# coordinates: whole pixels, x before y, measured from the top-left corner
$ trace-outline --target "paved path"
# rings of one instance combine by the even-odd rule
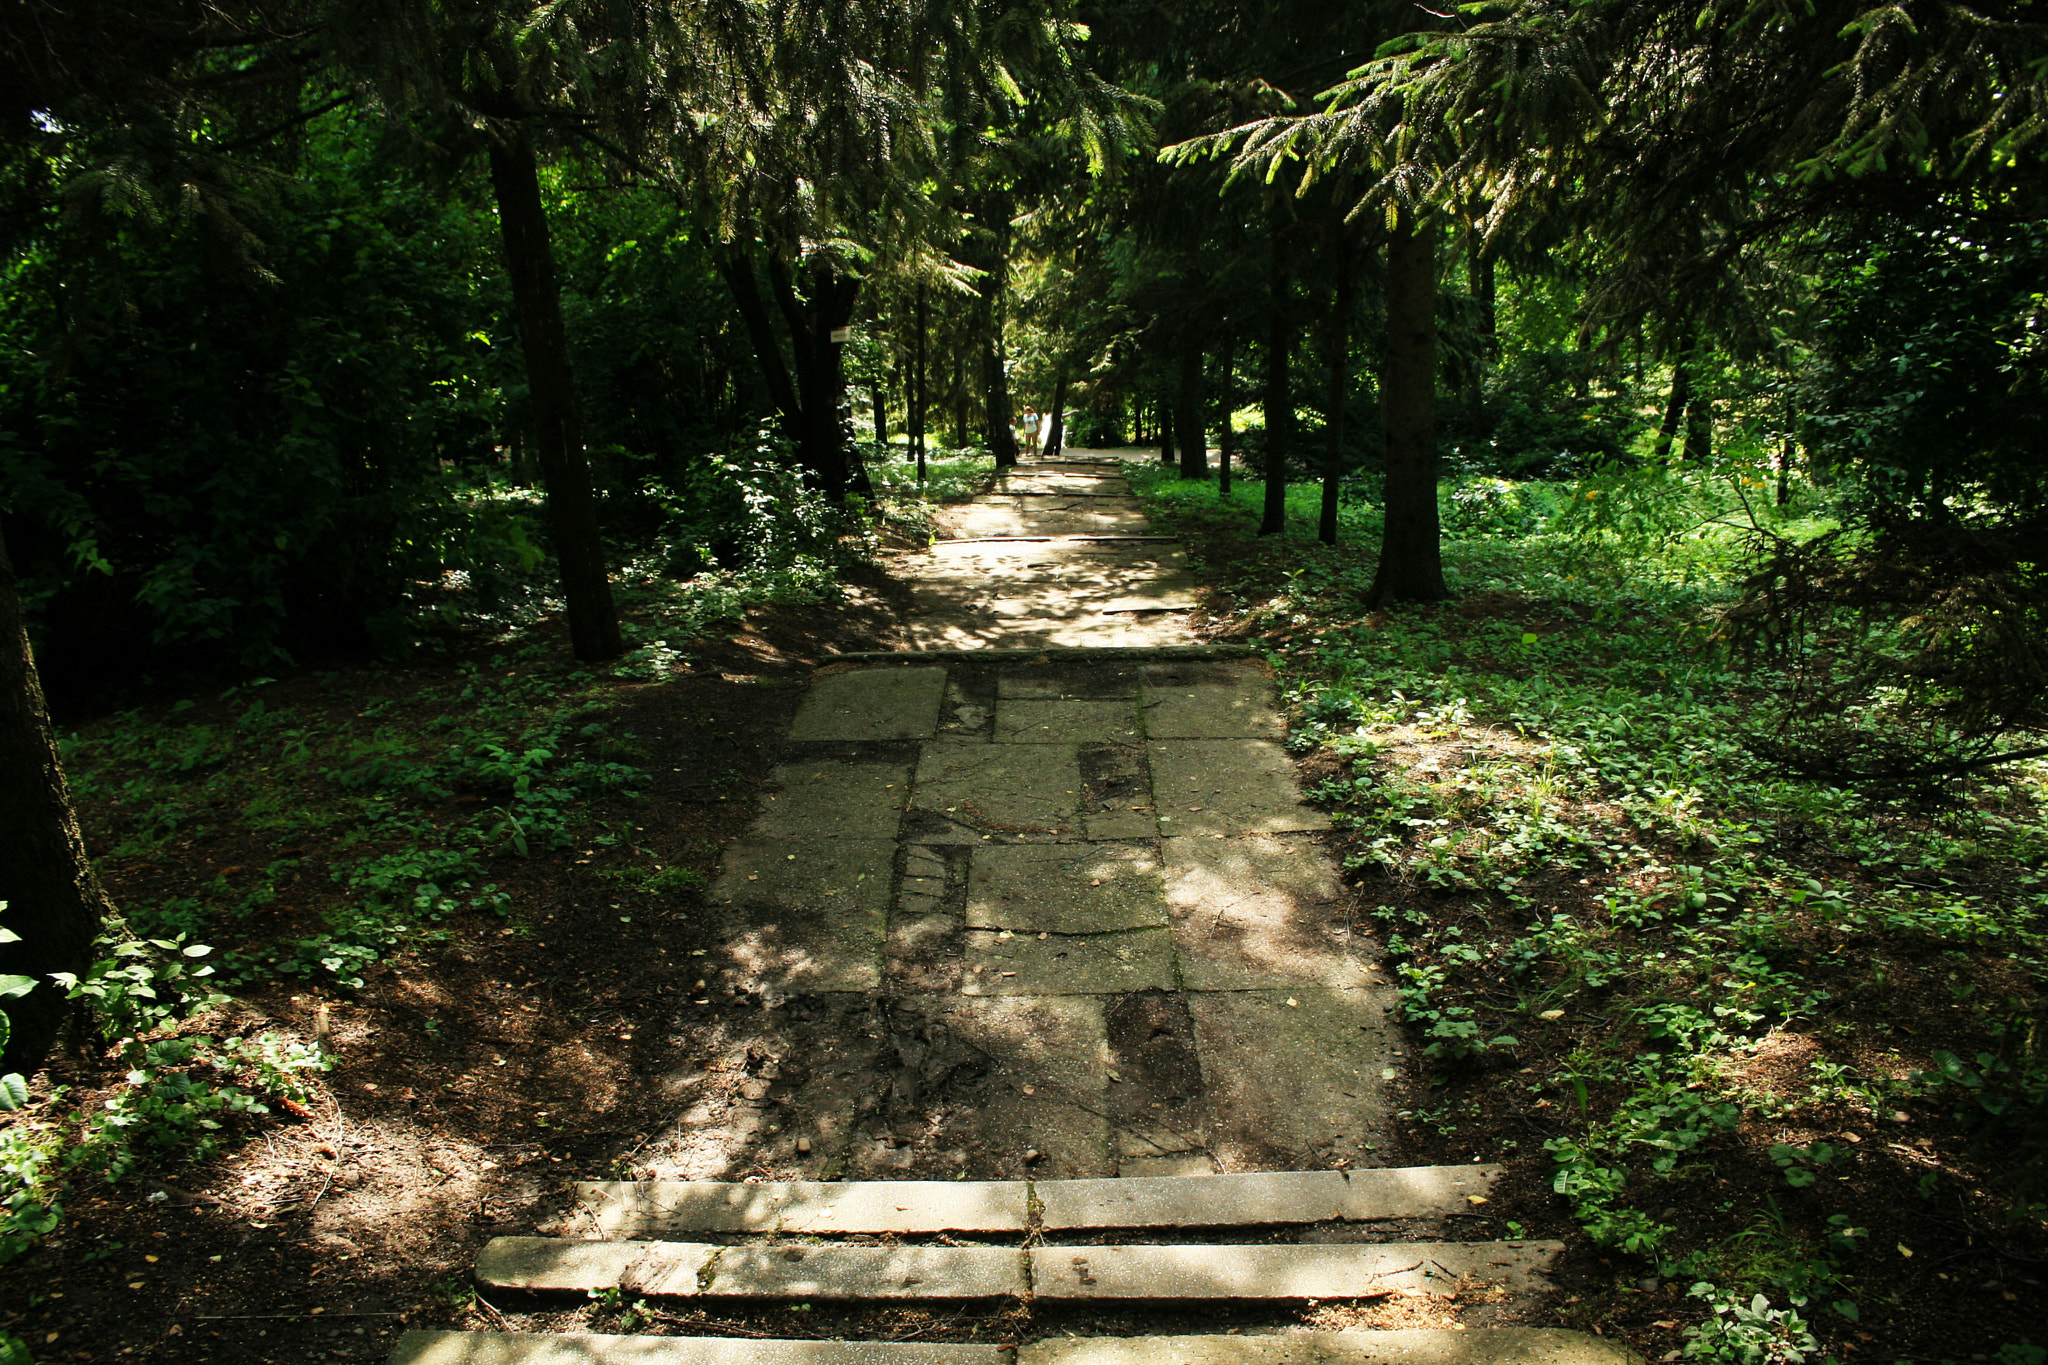
[[[887,1002],[886,1048],[843,1048],[847,1064],[799,1089],[790,1108],[812,1137],[810,1159],[777,1173],[944,1174],[948,1158],[974,1175],[1064,1177],[1377,1163],[1392,1070],[1388,1017],[1393,998],[1360,949],[1343,887],[1315,839],[1327,819],[1300,802],[1267,670],[1253,659],[1110,657],[1091,652],[1036,659],[947,653],[825,669],[799,711],[754,832],[728,852],[710,899],[727,921],[728,970],[772,1006],[805,1001],[840,1019],[853,999]],[[921,597],[910,627],[922,639],[999,648],[1079,641],[1107,647],[1186,640],[1181,613],[1130,605],[1187,599],[1175,544],[1078,537],[1149,532],[1122,480],[1082,459],[1027,466],[946,519],[994,539],[941,541],[913,577]],[[714,1178],[793,1141],[789,1129],[752,1145],[720,1114],[706,1120],[725,1140],[682,1151],[665,1175]],[[918,1099],[860,1112],[905,1050],[939,1055],[948,1074]],[[969,623],[970,597],[1007,608]]]
[[[719,1057],[658,1079],[678,1101],[676,1122],[637,1153],[654,1180],[580,1182],[557,1236],[496,1238],[478,1259],[478,1283],[500,1291],[735,1300],[1022,1301],[1036,1311],[1398,1298],[1481,1304],[1477,1327],[1347,1333],[1288,1331],[1284,1314],[1246,1336],[1085,1338],[1003,1322],[1021,1346],[415,1332],[400,1341],[392,1365],[1507,1365],[1632,1365],[1628,1352],[1575,1332],[1487,1327],[1486,1312],[1542,1295],[1560,1243],[1443,1240],[1501,1173],[1491,1166],[1386,1169],[1386,1090],[1400,1068],[1385,985],[1317,836],[1327,820],[1300,800],[1269,673],[1249,657],[1191,646],[1184,615],[1194,598],[1177,543],[1152,536],[1113,463],[1079,450],[1067,461],[1028,464],[943,519],[951,535],[894,567],[914,584],[913,654],[854,657],[820,670],[798,711],[753,828],[726,852],[707,902],[723,929],[690,1021]]]
[[[1195,586],[1178,541],[1154,535],[1115,460],[1105,452],[1072,449],[1061,460],[1026,462],[996,480],[991,490],[941,514],[941,536],[927,553],[900,556],[890,567],[913,586],[909,635],[917,649],[1064,646],[1153,646],[1191,643],[1184,615],[1195,603]]]

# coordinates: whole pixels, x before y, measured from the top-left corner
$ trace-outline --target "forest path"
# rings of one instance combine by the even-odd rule
[[[1054,459],[1031,459],[998,476],[990,490],[940,513],[940,536],[927,552],[899,555],[889,568],[913,588],[907,631],[916,649],[1157,646],[1192,643],[1184,614],[1195,605],[1195,587],[1179,540],[1153,533],[1116,460],[1109,453],[1075,448]]]
[[[797,712],[749,833],[726,850],[705,910],[723,928],[693,1005],[712,1009],[714,1059],[658,1079],[677,1098],[677,1119],[635,1153],[636,1180],[581,1181],[552,1236],[495,1238],[477,1260],[479,1283],[512,1292],[720,1300],[725,1309],[812,1298],[855,1312],[931,1301],[998,1305],[947,1320],[955,1340],[905,1344],[886,1320],[843,1319],[841,1342],[412,1332],[393,1365],[741,1365],[1631,1365],[1629,1353],[1580,1334],[1508,1325],[1533,1309],[1561,1243],[1459,1241],[1500,1167],[1388,1167],[1390,1089],[1399,1072],[1393,993],[1319,834],[1330,822],[1301,799],[1270,672],[1244,650],[1191,645],[1184,618],[1192,587],[1176,543],[1152,536],[1114,465],[1075,455],[1014,470],[992,491],[944,514],[951,536],[896,567],[915,583],[914,652],[853,655],[819,670]],[[1362,1300],[1347,1322],[1395,1330],[1301,1332],[1300,1304]],[[1194,1314],[1236,1313],[1233,1335],[1181,1336]]]

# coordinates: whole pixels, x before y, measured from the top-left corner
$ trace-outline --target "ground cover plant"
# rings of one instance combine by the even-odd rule
[[[1506,1235],[1573,1234],[1575,1276],[1558,1321],[1626,1338],[1654,1359],[1939,1361],[2036,1358],[2048,1215],[2048,1074],[2039,1050],[2048,921],[2048,771],[2022,763],[1933,805],[1787,773],[1764,741],[1785,678],[1714,647],[1717,611],[1737,595],[1751,541],[1739,519],[1634,533],[1571,511],[1590,497],[1629,498],[1626,481],[1445,486],[1446,560],[1458,597],[1444,606],[1366,611],[1370,550],[1314,543],[1301,501],[1290,537],[1255,539],[1257,486],[1233,496],[1131,463],[1159,519],[1192,536],[1213,584],[1209,632],[1264,645],[1294,706],[1290,743],[1336,822],[1347,868],[1378,924],[1423,1078],[1402,1098],[1412,1159],[1508,1161],[1516,1183],[1488,1212]],[[1770,526],[1787,537],[1824,532],[1798,498]],[[1511,513],[1461,525],[1454,509],[1483,497]],[[1376,510],[1363,494],[1346,504],[1345,527],[1367,530]],[[1696,493],[1740,507],[1733,487]],[[1627,476],[1714,482],[1682,471]]]

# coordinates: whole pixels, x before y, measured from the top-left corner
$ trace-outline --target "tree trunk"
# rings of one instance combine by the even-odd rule
[[[1712,401],[1707,395],[1695,393],[1688,405],[1686,423],[1686,441],[1681,459],[1685,462],[1706,465],[1711,463],[1714,441]]]
[[[1788,434],[1783,441],[1777,464],[1776,476],[1776,506],[1782,508],[1789,504],[1791,493],[1791,471],[1794,455],[1794,439]]]
[[[1387,248],[1386,289],[1386,355],[1381,392],[1385,475],[1385,515],[1382,545],[1370,600],[1375,606],[1394,601],[1438,601],[1448,595],[1442,573],[1437,488],[1436,390],[1437,352],[1434,234],[1402,209]]]
[[[1064,446],[1064,410],[1067,382],[1065,368],[1061,367],[1056,372],[1051,412],[1045,441],[1042,450],[1043,457],[1049,459],[1058,457]]]
[[[796,391],[760,291],[758,277],[751,256],[741,247],[721,244],[713,257],[733,296],[768,391],[769,397],[781,418],[786,436],[795,444],[801,441],[802,414]]]
[[[888,443],[885,389],[885,379],[879,370],[871,379],[870,392],[874,431],[876,444],[885,451]]]
[[[1221,347],[1218,440],[1218,473],[1219,491],[1227,501],[1231,488],[1231,470],[1234,439],[1234,369],[1235,357],[1234,336],[1226,331]]]
[[[26,975],[37,983],[24,995],[0,1003],[12,1026],[0,1059],[0,1073],[32,1074],[41,1065],[60,1030],[68,1009],[65,993],[47,978],[54,972],[86,973],[91,964],[93,943],[111,907],[86,856],[32,654],[17,583],[4,541],[0,541],[0,831],[0,903],[0,927],[19,937],[15,942],[0,941],[0,975]]]
[[[1203,355],[1199,335],[1191,330],[1183,341],[1180,369],[1176,424],[1179,473],[1180,478],[1205,480],[1208,476],[1207,447],[1203,384]]]
[[[1659,429],[1656,446],[1657,453],[1661,456],[1669,452],[1677,434],[1680,422],[1690,402],[1691,390],[1689,371],[1689,358],[1691,345],[1688,340],[1674,353],[1672,362],[1673,372],[1670,394]]]
[[[1158,405],[1158,416],[1160,455],[1161,464],[1169,466],[1175,464],[1175,426],[1174,417],[1170,403],[1162,399]]]
[[[1336,276],[1330,340],[1328,411],[1325,430],[1326,444],[1318,534],[1321,543],[1333,545],[1337,542],[1340,486],[1343,469],[1344,420],[1348,394],[1349,321],[1353,308],[1353,275],[1349,226],[1339,224],[1335,245],[1335,266]]]
[[[926,438],[928,311],[925,283],[919,282],[915,305],[915,346],[913,390],[908,418],[911,442],[917,463],[916,476],[920,486],[926,481],[927,473]]]
[[[1484,426],[1483,416],[1484,402],[1483,379],[1498,355],[1497,310],[1497,286],[1495,262],[1475,231],[1468,240],[1468,276],[1473,298],[1477,306],[1479,342],[1477,358],[1469,368],[1466,391],[1468,420],[1476,430]]]
[[[537,454],[546,493],[548,519],[561,574],[573,652],[579,660],[592,661],[613,658],[624,650],[610,589],[592,482],[583,442],[548,225],[538,185],[536,160],[523,125],[510,141],[492,141],[489,160],[534,414]]]
[[[1286,463],[1293,432],[1293,411],[1290,387],[1289,354],[1292,339],[1286,312],[1289,278],[1281,239],[1276,231],[1272,244],[1263,400],[1265,431],[1263,507],[1259,535],[1280,535],[1285,527]]]
[[[835,505],[841,504],[849,487],[864,493],[869,491],[864,470],[854,452],[843,360],[843,344],[832,341],[830,333],[849,324],[859,295],[859,281],[824,270],[811,271],[801,296],[787,264],[772,248],[767,256],[771,284],[790,335],[798,401],[797,456],[815,486]]]

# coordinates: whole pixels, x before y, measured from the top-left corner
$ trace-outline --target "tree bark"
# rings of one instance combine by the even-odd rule
[[[1158,405],[1160,460],[1163,465],[1173,465],[1175,461],[1175,423],[1171,404],[1162,398]]]
[[[1203,355],[1199,334],[1191,329],[1183,340],[1175,427],[1177,438],[1179,476],[1184,479],[1204,480],[1208,477],[1207,440],[1204,408]]]
[[[1468,419],[1476,429],[1485,425],[1483,418],[1484,400],[1483,379],[1498,355],[1497,310],[1497,286],[1495,262],[1475,231],[1468,240],[1468,277],[1473,297],[1477,306],[1479,342],[1477,359],[1469,368],[1466,392]]]
[[[793,443],[800,440],[801,408],[789,370],[763,300],[752,258],[743,248],[727,244],[717,247],[714,259],[733,296],[772,402],[784,423],[785,433]]]
[[[1695,393],[1688,405],[1686,423],[1686,441],[1681,458],[1684,462],[1705,465],[1711,462],[1714,442],[1712,399],[1706,395]]]
[[[539,188],[536,161],[529,135],[523,125],[509,140],[493,140],[488,155],[534,414],[537,455],[546,492],[548,518],[563,583],[573,653],[584,661],[610,659],[624,650],[610,588],[590,471],[584,447],[549,229]]]
[[[19,974],[37,982],[25,995],[0,1002],[12,1028],[0,1057],[0,1073],[32,1074],[43,1063],[67,1016],[67,995],[47,978],[57,971],[83,975],[91,965],[93,944],[110,907],[86,854],[34,662],[16,578],[4,541],[0,539],[0,831],[0,902],[7,903],[0,924],[20,940],[0,943],[0,975]]]
[[[1293,412],[1290,383],[1289,354],[1292,339],[1286,309],[1290,281],[1280,235],[1275,233],[1272,244],[1263,403],[1265,430],[1263,507],[1259,535],[1280,535],[1285,528],[1286,462],[1293,435]]]
[[[876,444],[885,450],[888,444],[885,387],[885,379],[879,370],[871,378],[870,393]]]
[[[1680,422],[1690,402],[1691,394],[1689,363],[1691,344],[1689,339],[1674,353],[1672,383],[1668,401],[1659,429],[1656,446],[1657,452],[1660,456],[1669,452],[1677,435]]]
[[[1064,411],[1067,383],[1066,371],[1062,366],[1056,372],[1051,412],[1042,454],[1047,459],[1056,458],[1064,448]]]
[[[1434,233],[1401,209],[1387,248],[1386,358],[1381,390],[1385,475],[1385,521],[1380,556],[1369,599],[1375,606],[1394,601],[1438,601],[1448,595],[1442,572],[1437,489],[1436,389],[1437,351]]]
[[[1227,499],[1231,489],[1231,470],[1234,439],[1234,387],[1235,339],[1233,334],[1226,331],[1221,345],[1218,435],[1218,479],[1220,493]]]
[[[1336,277],[1330,331],[1330,344],[1328,410],[1325,429],[1326,443],[1318,534],[1321,543],[1333,545],[1337,542],[1340,486],[1343,469],[1344,420],[1348,394],[1348,353],[1354,282],[1349,227],[1339,223],[1334,249]]]

